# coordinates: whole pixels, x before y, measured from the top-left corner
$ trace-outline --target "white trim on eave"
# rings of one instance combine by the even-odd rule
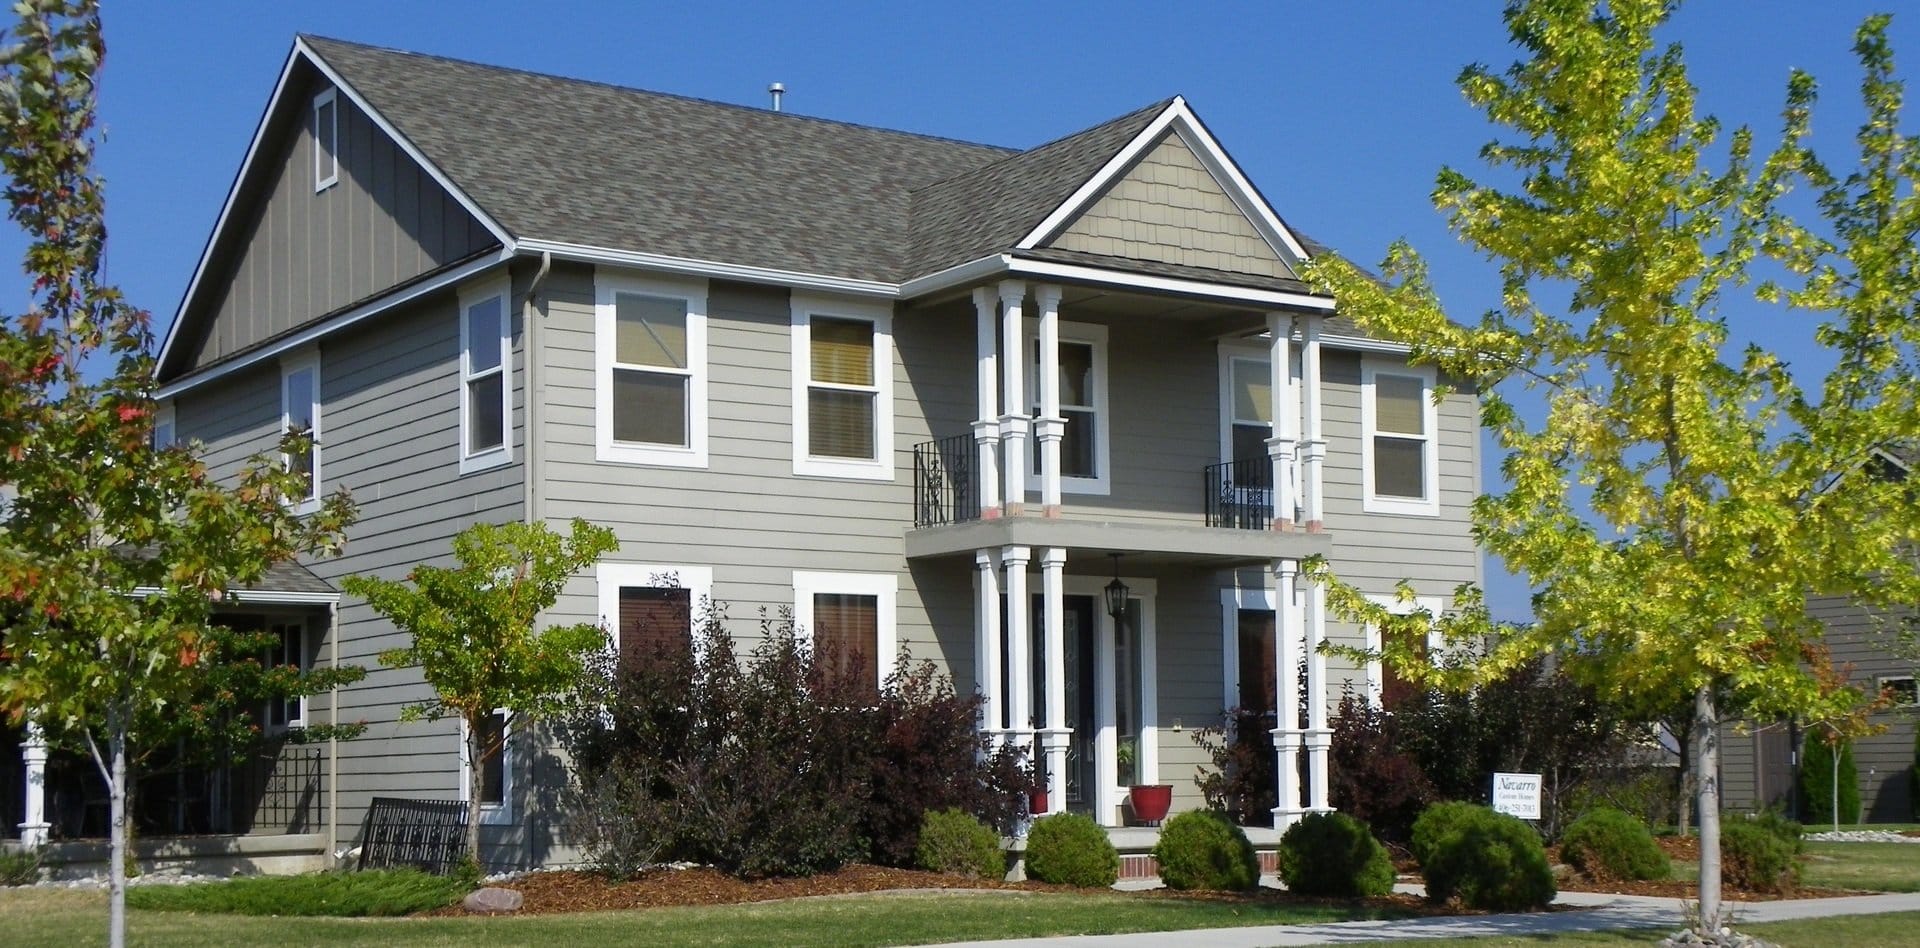
[[[534,254],[547,253],[558,259],[595,264],[638,268],[668,273],[773,285],[859,296],[891,299],[899,295],[900,284],[688,258],[532,238],[519,240],[517,246],[520,251]]]
[[[1336,307],[1332,298],[1303,293],[1252,288],[1134,272],[1112,270],[1073,264],[1017,258],[1009,260],[1008,275],[1045,281],[1052,280],[1088,283],[1154,292],[1169,293],[1256,306],[1302,309],[1330,312]]]
[[[296,37],[228,192],[163,341],[156,365],[165,366],[175,343],[185,313],[198,291],[220,237],[226,229],[243,184],[250,176],[271,119],[280,109],[294,65],[304,57],[398,146],[500,241],[503,248],[511,254],[515,239],[450,179],[331,67],[301,37]],[[311,104],[310,100],[302,103],[302,115]],[[336,157],[341,142],[335,136]],[[338,123],[338,101],[334,120]]]
[[[1109,159],[1105,165],[1015,245],[1017,250],[1034,249],[1051,238],[1089,207],[1150,148],[1171,128],[1187,145],[1271,247],[1291,269],[1310,256],[1195,115],[1183,97],[1177,97],[1152,122]]]

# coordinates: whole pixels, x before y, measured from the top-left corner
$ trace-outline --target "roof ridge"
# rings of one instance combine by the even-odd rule
[[[1019,150],[976,167],[908,190],[909,195],[916,195],[923,191],[963,178],[986,172],[1010,161],[1028,156],[1045,149],[1129,120],[1149,111],[1159,113],[1180,97],[1175,95],[1055,138],[1023,150]]]
[[[1002,157],[1023,154],[1021,149],[868,124],[768,109],[683,94],[641,88],[607,81],[581,78],[442,55],[373,44],[302,32],[295,35],[301,40],[316,40],[360,49],[481,69],[494,72],[547,79],[574,85],[595,86],[615,91],[798,121],[855,129],[926,141],[957,145],[1003,153]]]

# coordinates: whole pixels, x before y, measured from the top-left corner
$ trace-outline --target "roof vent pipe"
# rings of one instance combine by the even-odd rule
[[[771,99],[771,110],[779,113],[782,109],[782,100],[786,90],[784,84],[776,81],[770,84],[768,89]]]

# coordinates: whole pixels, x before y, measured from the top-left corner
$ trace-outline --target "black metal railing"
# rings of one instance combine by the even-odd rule
[[[1206,524],[1210,527],[1237,529],[1270,529],[1274,516],[1273,464],[1268,457],[1238,459],[1206,466],[1203,471],[1203,484]]]
[[[468,803],[456,800],[423,800],[376,797],[371,800],[362,828],[359,869],[412,867],[431,873],[444,875],[451,872],[465,852],[465,832],[468,814]]]
[[[252,833],[312,833],[322,822],[319,815],[324,811],[323,756],[321,747],[288,746],[276,755],[263,758],[259,779],[258,804],[252,816]]]
[[[976,442],[971,434],[966,434],[922,443],[914,446],[914,526],[927,527],[976,520],[980,515]]]

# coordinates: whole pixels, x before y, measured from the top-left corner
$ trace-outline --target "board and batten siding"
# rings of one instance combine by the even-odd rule
[[[320,342],[323,491],[348,490],[358,509],[341,556],[303,561],[313,572],[335,585],[352,573],[399,579],[416,564],[451,565],[451,537],[474,522],[510,522],[523,516],[524,366],[520,313],[525,273],[514,284],[511,440],[514,462],[463,476],[459,470],[459,309],[450,291],[417,301]],[[460,793],[456,722],[400,722],[401,708],[432,696],[417,669],[380,668],[378,652],[403,644],[403,635],[354,596],[343,596],[339,616],[339,661],[367,669],[367,679],[342,690],[339,719],[368,724],[362,738],[340,743],[340,839],[351,846],[370,798],[376,794],[451,799]],[[280,413],[280,368],[269,361],[188,391],[175,399],[179,436],[202,444],[201,454],[217,477],[234,478],[249,457],[275,451]],[[311,698],[308,712],[318,720],[330,719],[329,695]],[[332,642],[309,642],[319,665],[329,661]]]
[[[187,340],[192,355],[182,371],[202,367],[497,244],[492,234],[344,95],[335,96],[338,119],[338,182],[316,193],[312,98],[328,86],[313,75],[292,96],[294,118],[263,142],[253,170],[258,176],[229,219],[229,242],[201,279],[211,284],[188,325],[203,326],[199,339]]]

